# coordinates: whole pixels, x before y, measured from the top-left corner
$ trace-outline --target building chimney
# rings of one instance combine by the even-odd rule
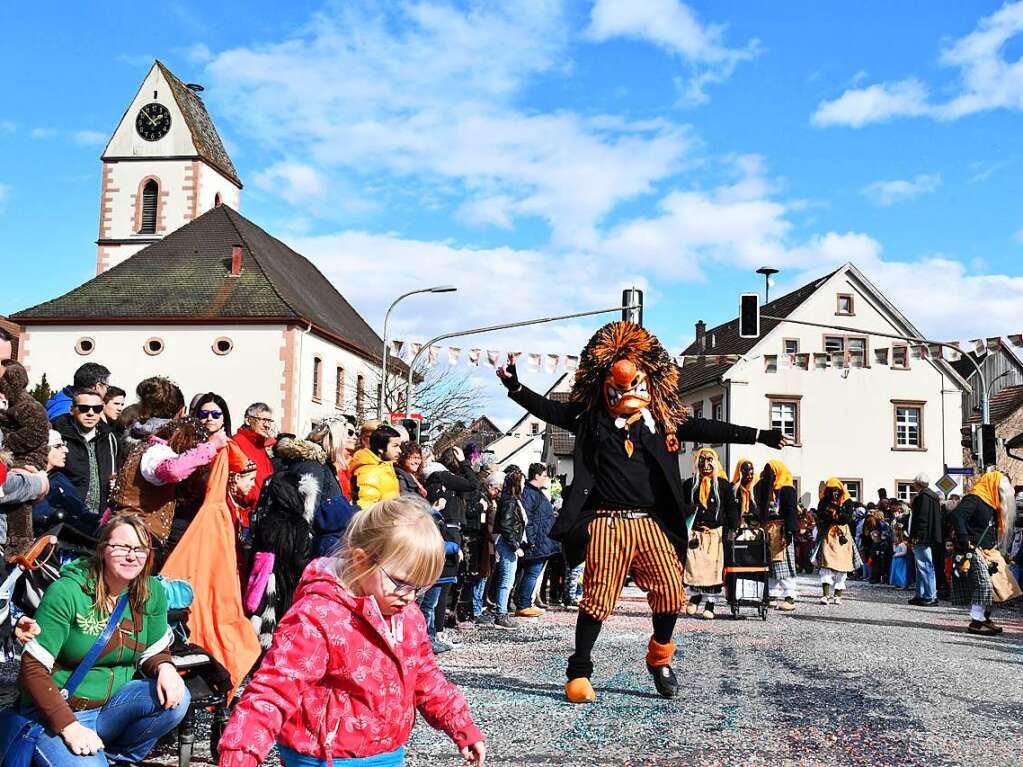
[[[701,352],[706,352],[706,323],[700,319],[695,326],[695,338],[698,350]]]
[[[232,252],[230,276],[235,277],[240,276],[242,269],[242,246],[238,245],[232,246]]]

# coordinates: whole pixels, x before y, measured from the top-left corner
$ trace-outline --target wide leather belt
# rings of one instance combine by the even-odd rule
[[[647,511],[639,509],[627,509],[623,510],[598,510],[595,515],[599,518],[603,518],[627,520],[648,518],[652,515]]]

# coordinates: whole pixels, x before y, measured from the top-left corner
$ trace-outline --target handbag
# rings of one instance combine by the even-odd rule
[[[31,767],[33,760],[37,741],[44,731],[43,725],[24,715],[15,707],[0,710],[0,763],[6,767]],[[122,617],[128,601],[128,595],[126,591],[118,601],[104,630],[68,680],[61,692],[65,700],[69,699],[83,680],[109,642]]]

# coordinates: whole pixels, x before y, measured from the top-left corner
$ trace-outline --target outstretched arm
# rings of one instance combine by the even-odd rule
[[[699,418],[689,418],[677,428],[678,440],[709,444],[749,444],[760,443],[777,449],[789,445],[791,441],[778,430],[758,430],[752,427],[739,426],[728,422]]]
[[[497,375],[508,391],[510,398],[535,416],[548,423],[574,433],[577,428],[577,420],[583,408],[575,403],[562,403],[551,400],[522,385],[518,378],[514,362],[509,354],[508,364],[497,370]]]

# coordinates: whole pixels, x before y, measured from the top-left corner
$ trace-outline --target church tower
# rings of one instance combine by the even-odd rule
[[[160,62],[156,61],[117,127],[102,156],[102,177],[97,265],[97,276],[221,203],[238,210],[242,184],[200,96],[201,86],[183,83]]]

